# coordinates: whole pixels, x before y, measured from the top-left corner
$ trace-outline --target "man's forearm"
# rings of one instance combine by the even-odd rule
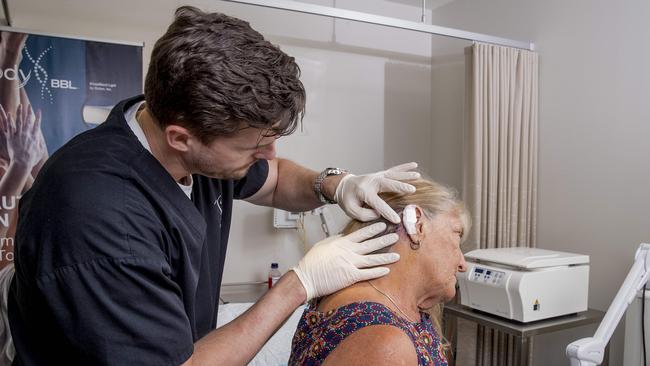
[[[224,326],[213,331],[203,338],[195,343],[194,354],[188,363],[194,366],[213,365],[244,365],[248,363],[282,324],[306,298],[305,290],[297,276],[293,271],[289,271],[278,281],[276,285],[248,310],[236,319]]]
[[[323,205],[319,200],[314,191],[313,187],[315,180],[319,173],[301,166],[289,160],[282,159],[278,159],[277,166],[278,171],[276,188],[273,194],[273,199],[272,206],[290,211],[305,211],[313,209]],[[343,176],[332,176],[326,178],[322,184],[322,190],[326,197],[333,199],[338,183]]]

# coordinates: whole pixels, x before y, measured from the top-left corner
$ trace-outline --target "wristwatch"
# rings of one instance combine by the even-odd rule
[[[321,202],[325,204],[333,204],[337,203],[335,200],[325,197],[322,192],[322,183],[326,177],[336,175],[340,175],[348,172],[347,170],[336,168],[329,167],[325,169],[319,174],[315,180],[313,188],[316,195]]]

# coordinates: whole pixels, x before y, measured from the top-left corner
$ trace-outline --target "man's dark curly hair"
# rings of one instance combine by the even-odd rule
[[[176,9],[174,21],[154,46],[145,83],[145,98],[150,111],[163,128],[171,123],[186,127],[205,144],[217,136],[229,136],[244,127],[269,129],[268,134],[281,136],[293,133],[304,114],[306,94],[300,79],[300,70],[294,59],[266,40],[246,22],[220,13],[207,13],[191,6],[184,6]]]

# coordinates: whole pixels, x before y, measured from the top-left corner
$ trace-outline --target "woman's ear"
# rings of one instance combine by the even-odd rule
[[[424,235],[424,227],[422,218],[423,216],[423,210],[418,206],[417,205],[415,209],[416,213],[416,221],[417,219],[416,226],[416,233],[419,237],[421,240],[423,233]]]
[[[408,205],[404,210],[403,221],[407,234],[411,242],[411,247],[415,249],[419,248],[420,242],[423,236],[423,224],[421,219],[423,215],[423,211],[419,206],[413,205]]]

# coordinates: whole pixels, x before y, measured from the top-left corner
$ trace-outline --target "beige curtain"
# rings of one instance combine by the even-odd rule
[[[472,216],[473,225],[466,245],[466,249],[524,246],[534,247],[536,243],[537,151],[538,119],[538,55],[534,52],[486,44],[476,43],[466,51],[467,79],[467,116],[465,125],[463,195]],[[458,326],[456,366],[471,366],[513,365],[515,351],[515,341],[506,334],[465,321],[459,320]]]

